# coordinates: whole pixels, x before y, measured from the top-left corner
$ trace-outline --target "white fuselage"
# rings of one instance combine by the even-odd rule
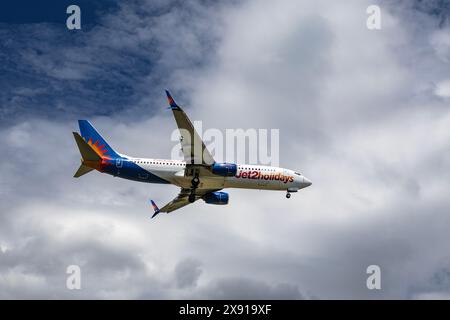
[[[237,165],[237,175],[228,177],[213,175],[207,175],[201,176],[200,182],[198,187],[202,189],[243,188],[252,189],[277,190],[286,190],[293,192],[311,185],[311,182],[301,174],[292,170],[276,167],[256,165]],[[185,176],[186,161],[176,160],[154,159],[144,158],[136,158],[128,157],[128,160],[134,163],[143,169],[173,184],[183,188],[190,188],[192,176]]]

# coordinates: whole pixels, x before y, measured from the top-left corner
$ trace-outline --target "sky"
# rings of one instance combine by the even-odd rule
[[[0,299],[36,298],[49,299],[222,299],[405,299],[450,298],[450,170],[450,2],[445,0],[385,1],[358,0],[334,1],[289,0],[205,1],[74,1],[82,10],[82,30],[68,30],[65,26],[67,1],[18,1],[0,4],[0,145],[3,151],[0,166]],[[284,192],[231,189],[229,206],[212,206],[199,202],[151,221],[150,197],[160,204],[170,201],[179,192],[175,186],[140,184],[93,172],[79,179],[72,178],[81,160],[72,136],[79,119],[89,119],[118,152],[140,157],[169,158],[174,144],[169,137],[176,127],[171,112],[167,111],[164,91],[167,87],[192,120],[202,120],[204,128],[275,128],[280,130],[280,166],[303,172],[314,184],[286,200]],[[366,289],[366,267],[377,264],[381,270],[381,290]],[[366,8],[373,3],[381,7],[381,30],[368,30]],[[82,290],[66,289],[67,266],[80,265]]]

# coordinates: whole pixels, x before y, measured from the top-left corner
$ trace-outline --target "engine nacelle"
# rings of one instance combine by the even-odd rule
[[[222,176],[227,177],[235,176],[237,173],[237,166],[236,164],[228,163],[214,163],[212,166],[212,173],[218,175]]]
[[[219,192],[215,191],[217,192],[211,192],[206,194],[202,197],[203,199],[207,204],[224,205],[228,204],[229,198],[229,197],[228,193],[224,192]]]

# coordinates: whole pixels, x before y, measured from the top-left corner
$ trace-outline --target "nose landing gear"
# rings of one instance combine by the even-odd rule
[[[288,199],[291,197],[291,193],[294,192],[298,192],[298,189],[294,188],[289,188],[285,191],[287,191],[286,196],[287,200]]]

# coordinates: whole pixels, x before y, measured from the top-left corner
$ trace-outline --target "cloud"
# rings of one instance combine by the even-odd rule
[[[436,86],[435,93],[436,95],[443,98],[449,98],[450,96],[450,80],[446,80],[441,82]]]
[[[175,5],[149,1],[126,2],[102,17],[100,24],[68,38],[66,31],[52,24],[24,25],[16,28],[6,25],[0,34],[6,46],[1,50],[2,77],[0,141],[3,159],[0,163],[0,294],[2,298],[264,298],[366,298],[419,298],[448,296],[448,183],[450,116],[445,98],[448,64],[445,54],[447,25],[440,20],[448,14],[436,1],[424,7],[406,3],[382,3],[382,31],[368,31],[365,25],[367,1],[336,2],[287,1],[247,1],[224,5],[193,1]],[[79,164],[79,156],[71,135],[78,117],[88,117],[117,151],[132,155],[167,159],[173,146],[169,136],[176,126],[170,113],[166,111],[162,88],[171,87],[176,99],[194,120],[203,120],[203,128],[280,128],[280,165],[301,171],[315,183],[286,201],[284,193],[231,189],[229,206],[210,206],[200,202],[150,221],[149,197],[162,204],[177,195],[177,187],[140,184],[94,173],[73,180],[72,176]],[[72,291],[65,288],[67,265],[79,264],[82,271],[82,291]],[[382,291],[366,290],[366,268],[373,263],[382,267]]]
[[[273,286],[263,282],[245,278],[228,278],[224,279],[220,279],[208,288],[205,297],[212,299],[300,299],[303,297],[295,285],[285,283],[277,284]]]
[[[39,23],[12,25],[4,24],[0,34],[4,46],[0,54],[3,62],[0,68],[3,76],[0,80],[3,90],[0,96],[2,107],[0,121],[6,123],[16,117],[34,118],[38,116],[67,119],[90,116],[106,115],[110,116],[119,115],[123,118],[134,120],[138,118],[136,109],[149,111],[160,108],[153,106],[155,99],[166,86],[172,82],[172,74],[195,66],[200,67],[208,58],[205,52],[213,48],[214,32],[218,21],[214,19],[221,7],[214,7],[195,1],[173,5],[164,1],[146,1],[142,0],[98,10],[98,22],[94,26],[77,31],[66,30],[65,24]],[[30,94],[23,95],[24,90]]]
[[[442,61],[447,63],[449,62],[450,50],[450,37],[449,32],[448,32],[450,27],[447,27],[447,28],[440,30],[435,31],[430,38],[430,42],[437,55]]]
[[[180,288],[184,288],[189,287],[196,286],[198,278],[199,278],[202,272],[200,268],[201,263],[197,260],[193,259],[188,259],[181,261],[176,265],[175,270],[177,286]]]

